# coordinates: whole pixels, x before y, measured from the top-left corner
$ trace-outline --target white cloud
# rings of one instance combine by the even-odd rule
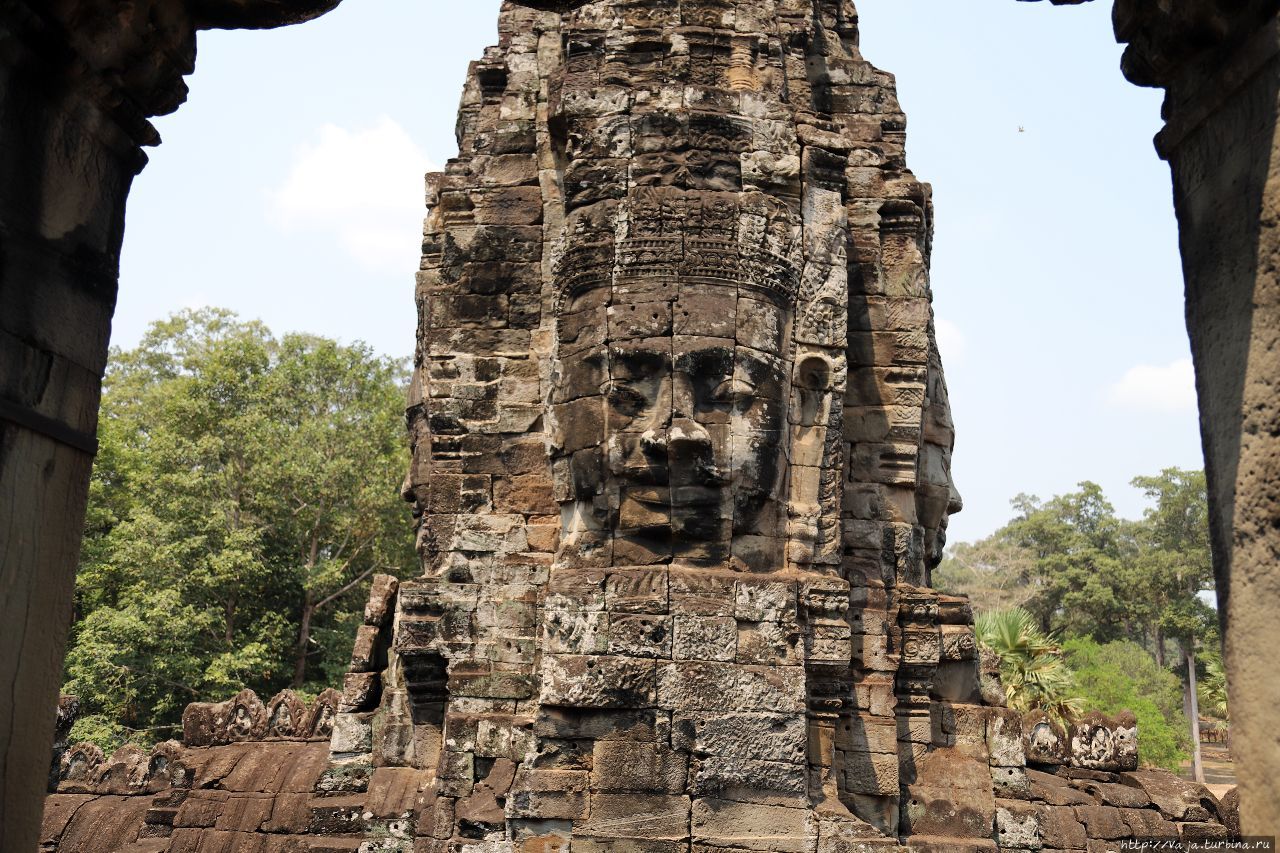
[[[938,317],[935,321],[935,334],[939,351],[944,364],[956,364],[962,360],[966,349],[966,338],[958,326],[949,320]]]
[[[326,239],[336,238],[341,248],[366,267],[396,271],[412,270],[420,250],[424,207],[423,174],[435,167],[399,124],[385,115],[369,128],[351,130],[328,123],[319,129],[314,140],[298,147],[290,173],[281,185],[268,192],[269,217],[277,226],[290,231],[312,231]]]
[[[1127,408],[1161,412],[1180,412],[1194,409],[1197,404],[1194,371],[1191,359],[1183,358],[1163,366],[1139,365],[1130,369],[1108,389],[1108,401],[1114,405]]]

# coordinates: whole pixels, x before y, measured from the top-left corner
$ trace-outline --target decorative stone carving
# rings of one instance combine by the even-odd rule
[[[75,744],[66,750],[61,757],[59,776],[61,781],[76,783],[88,784],[95,780],[98,769],[105,760],[102,750],[94,744],[84,742]]]
[[[226,738],[231,742],[261,739],[265,735],[268,723],[265,706],[252,690],[244,690],[231,700],[229,706],[226,710],[224,719]]]
[[[192,771],[187,765],[182,745],[176,741],[170,740],[158,744],[152,751],[148,759],[146,777],[148,789],[156,792],[171,788],[185,788],[191,785]]]
[[[99,767],[94,780],[96,790],[114,794],[124,794],[144,789],[148,780],[150,768],[150,756],[140,748],[132,744],[127,744],[120,747]]]
[[[1061,765],[1070,763],[1070,742],[1064,729],[1041,710],[1026,715],[1023,722],[1025,759],[1030,763],[1048,765]]]
[[[193,703],[183,711],[183,744],[188,747],[204,747],[239,742],[269,739],[326,739],[331,733],[334,718],[342,695],[331,688],[323,691],[309,708],[290,690],[277,694],[266,707],[252,690],[245,690],[223,703]]]
[[[305,729],[307,709],[301,699],[292,690],[284,690],[273,697],[266,707],[266,727],[265,736],[273,738],[286,738],[303,737],[309,734]]]
[[[195,703],[185,708],[183,716],[183,742],[190,746],[207,746],[249,740],[260,740],[266,732],[268,720],[265,706],[252,690],[244,690],[231,699],[221,703]]]
[[[191,772],[181,745],[173,740],[156,745],[149,754],[133,744],[122,745],[107,759],[96,745],[85,743],[76,744],[63,753],[59,763],[53,768],[54,790],[59,793],[86,793],[130,796],[190,786]]]
[[[1113,771],[1136,770],[1138,765],[1137,738],[1137,723],[1132,713],[1124,712],[1112,719],[1093,711],[1071,724],[1069,736],[1070,762],[1073,766],[1082,768]]]
[[[339,705],[341,701],[341,694],[330,688],[321,692],[309,709],[305,718],[305,722],[302,730],[309,739],[323,739],[329,737],[333,730],[333,722]]]

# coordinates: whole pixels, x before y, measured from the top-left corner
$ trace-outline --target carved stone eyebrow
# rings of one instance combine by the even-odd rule
[[[739,347],[736,351],[736,361],[743,366],[749,378],[756,383],[766,379],[780,379],[785,368],[784,363],[779,359],[774,359],[757,355],[749,349]]]
[[[610,351],[609,364],[612,371],[617,370],[630,378],[642,378],[653,375],[665,370],[670,366],[671,358],[669,350],[663,349],[613,347]]]
[[[699,373],[707,370],[717,372],[727,376],[732,374],[734,365],[733,360],[733,351],[725,347],[717,345],[706,349],[687,351],[677,353],[675,363],[677,369],[687,373]]]

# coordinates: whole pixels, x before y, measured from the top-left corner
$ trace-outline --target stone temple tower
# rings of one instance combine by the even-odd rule
[[[950,514],[961,507],[949,474],[953,432],[929,303],[930,195],[904,165],[904,120],[891,79],[860,56],[856,12],[850,0],[601,0],[585,3],[504,3],[498,45],[471,67],[458,122],[459,156],[428,180],[429,215],[418,282],[419,334],[409,412],[414,461],[404,486],[418,518],[423,577],[400,585],[391,622],[365,628],[334,735],[337,767],[406,766],[431,771],[432,850],[688,851],[842,849],[911,835],[990,836],[994,808],[990,754],[978,661],[967,603],[929,590]]]
[[[968,602],[930,589],[950,514],[961,507],[949,473],[953,431],[929,302],[930,196],[903,163],[904,122],[890,78],[862,59],[850,0],[601,0],[502,5],[499,44],[471,67],[458,124],[459,156],[427,183],[430,209],[417,288],[420,324],[409,412],[414,458],[403,490],[416,509],[422,575],[409,583],[377,577],[341,695],[328,690],[309,709],[288,690],[265,704],[247,690],[227,702],[188,707],[183,742],[104,755],[92,744],[63,745],[55,757],[41,850],[86,853],[872,853],[981,853],[1108,849],[1118,839],[1223,840],[1234,812],[1201,786],[1138,768],[1134,718],[1082,717],[1066,733],[1043,715],[1005,709],[998,677],[977,650]]]

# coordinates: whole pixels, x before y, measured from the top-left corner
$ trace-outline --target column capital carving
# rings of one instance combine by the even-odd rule
[[[156,146],[161,140],[148,119],[174,112],[186,99],[188,91],[184,78],[194,70],[197,30],[216,28],[267,28],[310,20],[336,7],[341,0],[145,0],[120,5],[109,0],[0,0],[5,25],[0,37],[17,46],[18,63],[32,67],[37,79],[66,81],[68,90],[95,104],[137,146]]]
[[[305,22],[315,18],[336,8],[342,0],[189,0],[189,6],[198,29],[264,29]]]
[[[1280,3],[1275,0],[1200,0],[1196,2],[1166,3],[1149,0],[1116,0],[1113,16],[1117,40],[1127,45],[1122,62],[1122,71],[1129,80],[1139,86],[1174,88],[1188,72],[1195,74],[1211,71],[1230,58],[1231,54],[1280,11]]]

